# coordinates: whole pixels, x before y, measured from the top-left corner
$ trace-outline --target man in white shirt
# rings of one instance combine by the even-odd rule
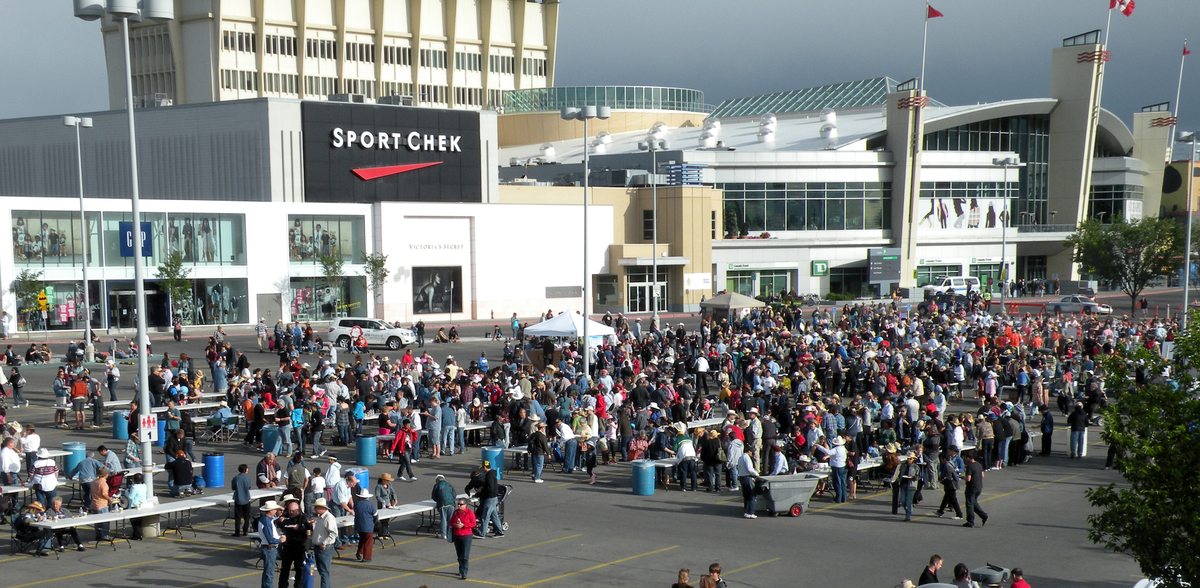
[[[3,439],[3,444],[0,448],[0,485],[12,485],[18,482],[17,475],[20,471],[21,463],[20,457],[15,448],[16,438],[9,437]],[[7,523],[4,513],[9,511],[9,500],[8,495],[4,495],[0,500],[0,522]]]
[[[34,425],[27,425],[25,429],[25,434],[21,441],[21,448],[25,454],[25,464],[27,472],[31,472],[37,456],[37,452],[41,449],[41,437],[36,433]],[[48,502],[43,502],[43,506],[49,504]]]
[[[342,465],[338,461],[336,457],[329,457],[328,461],[329,465],[325,475],[327,483],[335,482],[341,478]]]
[[[753,519],[758,517],[754,514],[756,499],[755,486],[754,482],[760,478],[759,474],[752,461],[747,453],[743,453],[740,457],[737,464],[737,473],[739,485],[743,493],[744,505],[744,518]]]
[[[575,458],[578,446],[578,441],[572,429],[560,419],[557,423],[557,428],[560,444],[563,448],[563,453],[564,461],[562,473],[571,473],[575,467]]]

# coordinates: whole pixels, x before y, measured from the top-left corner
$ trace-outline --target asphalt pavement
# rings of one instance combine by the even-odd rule
[[[506,505],[507,537],[475,541],[468,582],[508,587],[555,586],[668,586],[680,568],[691,568],[693,586],[710,562],[720,562],[730,587],[779,587],[803,585],[856,588],[896,586],[904,578],[916,580],[930,555],[938,552],[946,561],[943,580],[958,561],[973,568],[989,563],[1023,567],[1032,586],[1119,588],[1131,586],[1140,576],[1132,558],[1107,552],[1087,539],[1087,515],[1092,512],[1082,492],[1087,488],[1120,481],[1119,474],[1102,469],[1105,452],[1094,429],[1088,458],[1067,460],[1065,431],[1055,434],[1054,456],[986,475],[981,506],[991,515],[987,527],[967,529],[958,521],[934,516],[941,491],[928,493],[909,524],[890,514],[890,491],[861,488],[855,501],[835,505],[828,496],[815,496],[808,512],[799,517],[743,519],[740,493],[715,494],[657,490],[652,497],[633,496],[628,465],[601,466],[594,487],[583,474],[563,474],[548,466],[545,484],[535,485],[519,471],[509,472],[503,482],[515,485]],[[67,551],[59,560],[18,555],[0,556],[0,587],[67,586],[121,587],[138,584],[189,588],[199,586],[258,587],[261,571],[254,568],[256,554],[223,523],[225,509],[211,508],[197,513],[197,531],[79,553]],[[376,550],[372,564],[356,563],[350,551],[333,566],[333,585],[340,588],[380,585],[434,588],[466,584],[457,579],[452,545],[428,535],[414,535],[415,518],[392,523],[398,545]],[[30,366],[23,370],[32,407],[9,410],[7,418],[38,425],[46,446],[57,448],[66,440],[85,440],[91,450],[100,443],[113,443],[109,429],[70,432],[54,429],[50,385],[55,366]],[[426,458],[414,465],[417,482],[396,482],[401,504],[428,499],[435,474],[442,472],[459,491],[481,459],[478,448],[470,448],[467,454],[438,460]],[[438,362],[453,354],[463,366],[482,351],[498,355],[504,343],[483,340],[484,328],[460,327],[465,342],[425,346]],[[255,464],[262,456],[237,443],[198,446],[195,452],[220,451],[225,454],[227,483],[240,463]],[[154,337],[154,353],[201,355],[208,332],[201,332],[177,344],[168,337]],[[251,334],[236,332],[229,338],[248,353],[254,367],[278,367],[274,355],[256,353]],[[132,397],[132,366],[124,366],[119,397]],[[332,448],[346,466],[354,464],[352,449]],[[382,463],[370,468],[373,479],[396,466]],[[969,401],[954,409],[971,410]],[[378,351],[393,358],[401,352]]]

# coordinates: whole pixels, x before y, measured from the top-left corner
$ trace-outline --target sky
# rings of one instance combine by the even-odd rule
[[[556,85],[653,85],[699,89],[711,105],[725,99],[881,76],[904,80],[919,76],[925,2],[918,0],[561,0]],[[930,20],[925,86],[931,97],[951,105],[1049,96],[1050,51],[1067,37],[1106,27],[1108,0],[930,0],[945,17]],[[68,0],[0,0],[6,17],[0,25],[0,119],[106,109],[106,77],[99,23],[75,20]],[[1193,48],[1200,51],[1200,0],[1139,0],[1131,17],[1113,11],[1108,48],[1114,56],[1107,69],[1102,105],[1131,125],[1132,113],[1147,105],[1175,101],[1184,38],[1191,34]],[[1200,130],[1200,53],[1190,55],[1184,75],[1179,128]]]

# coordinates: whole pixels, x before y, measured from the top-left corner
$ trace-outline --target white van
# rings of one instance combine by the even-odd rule
[[[961,276],[955,276],[953,277],[945,277],[939,283],[926,285],[922,289],[930,293],[940,293],[947,292],[952,288],[956,294],[966,294],[968,290],[975,292],[980,292],[980,281],[977,277]]]

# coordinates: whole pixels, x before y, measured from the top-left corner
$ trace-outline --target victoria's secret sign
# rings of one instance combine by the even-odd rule
[[[309,201],[334,202],[421,201],[430,202],[482,202],[484,176],[479,112],[411,107],[306,101],[301,104],[304,131],[305,199]]]

